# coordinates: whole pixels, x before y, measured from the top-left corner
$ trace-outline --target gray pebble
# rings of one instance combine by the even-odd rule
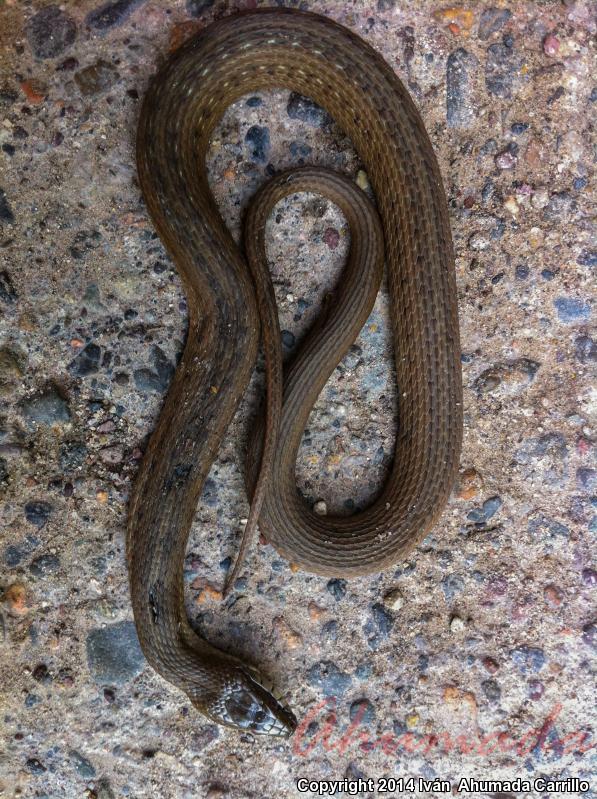
[[[561,222],[563,218],[567,216],[576,210],[577,206],[575,198],[568,192],[556,192],[551,195],[547,204],[543,211],[543,217],[546,221],[555,222]]]
[[[47,522],[52,511],[52,507],[51,504],[45,501],[31,501],[26,504],[24,510],[25,516],[28,522],[39,528],[43,527]]]
[[[290,95],[287,106],[287,113],[290,118],[294,119],[298,119],[313,127],[321,128],[331,123],[331,118],[325,110],[311,99],[292,91]]]
[[[591,337],[587,335],[580,335],[575,341],[575,354],[577,359],[582,363],[597,362],[597,345]]]
[[[66,472],[71,472],[80,468],[85,462],[87,454],[87,446],[82,442],[72,442],[65,442],[60,446],[59,461],[60,468]]]
[[[485,81],[487,90],[494,95],[503,98],[511,98],[514,72],[516,68],[514,62],[512,49],[501,43],[497,43],[488,47],[487,54],[485,72]]]
[[[75,81],[81,92],[84,96],[92,96],[102,93],[106,91],[115,84],[119,76],[115,66],[100,58],[96,63],[85,68],[76,73],[74,77]]]
[[[489,679],[482,682],[481,686],[486,697],[491,704],[498,704],[501,698],[501,690],[498,684],[495,680]]]
[[[530,670],[534,672],[540,671],[544,667],[546,660],[545,655],[542,649],[526,645],[522,645],[510,651],[510,656],[515,665],[519,668],[522,673],[526,673]]]
[[[325,623],[322,627],[322,635],[325,640],[334,641],[338,638],[338,622],[335,620],[330,620]]]
[[[5,191],[0,188],[0,221],[2,222],[13,223],[15,220],[13,212],[8,202]]]
[[[477,68],[477,59],[462,47],[449,54],[447,61],[447,80],[446,97],[447,119],[448,127],[468,127],[475,118],[475,114],[473,102],[471,76]]]
[[[48,425],[70,421],[70,411],[67,402],[58,391],[56,387],[50,387],[42,394],[24,401],[21,406],[23,415],[30,423]]]
[[[27,549],[24,547],[13,545],[9,545],[4,550],[3,557],[5,564],[8,568],[15,568],[23,560],[27,553]]]
[[[109,2],[102,5],[88,14],[85,20],[87,25],[97,30],[105,30],[111,27],[121,24],[144,0],[116,0],[116,2]]]
[[[394,618],[381,603],[375,603],[371,609],[371,617],[366,623],[364,627],[364,632],[368,637],[367,642],[369,647],[372,651],[376,651],[379,647],[382,641],[388,637],[394,624]]]
[[[35,774],[39,775],[47,771],[46,767],[42,764],[40,760],[36,758],[31,758],[27,760],[25,765],[27,770],[32,774]]]
[[[35,56],[42,59],[56,57],[74,42],[76,34],[76,24],[71,17],[59,9],[58,5],[49,5],[37,12],[28,22],[25,27],[25,34]]]
[[[366,680],[372,675],[373,671],[373,667],[370,661],[365,661],[358,665],[355,671],[355,676],[360,680]]]
[[[554,300],[554,304],[559,320],[565,323],[572,323],[581,320],[586,320],[590,318],[591,314],[591,306],[588,302],[572,297],[559,297]]]
[[[484,502],[481,508],[474,509],[467,514],[468,519],[477,523],[483,524],[487,521],[498,511],[502,504],[502,499],[498,496],[494,496]]]
[[[79,774],[81,776],[85,779],[91,779],[96,776],[96,770],[90,761],[82,755],[77,750],[71,750],[69,753],[69,757],[74,767]]]
[[[249,147],[249,153],[252,161],[263,164],[267,163],[271,146],[270,139],[269,128],[257,125],[254,125],[250,127],[245,136],[245,142]]]
[[[104,628],[95,629],[89,633],[86,644],[88,665],[93,678],[98,684],[122,685],[140,673],[146,664],[138,639],[134,623],[130,621],[123,621]]]
[[[329,593],[333,596],[336,601],[343,599],[346,594],[346,580],[335,578],[328,581],[326,587]]]
[[[291,349],[295,346],[296,341],[295,337],[293,333],[287,330],[282,330],[281,333],[282,342],[283,346],[287,349]]]
[[[36,577],[44,577],[57,571],[60,567],[60,560],[58,556],[52,553],[48,553],[40,556],[32,561],[29,567],[30,572]]]
[[[347,674],[339,670],[335,663],[331,661],[320,661],[311,667],[307,673],[307,679],[310,685],[318,689],[325,697],[338,696],[344,694],[351,684],[352,678]]]
[[[7,270],[2,270],[0,273],[0,300],[7,304],[12,303],[16,300],[17,294],[10,275]]]
[[[99,346],[91,342],[72,360],[68,367],[69,371],[76,376],[83,377],[97,373],[99,367],[101,355],[101,350]]]
[[[506,363],[498,363],[483,372],[474,382],[473,386],[479,395],[496,392],[499,388],[499,393],[515,394],[520,392],[534,381],[540,364],[528,358],[522,358]]]
[[[540,540],[544,540],[547,534],[552,539],[558,537],[568,538],[570,532],[568,527],[560,522],[542,514],[537,514],[529,519],[527,526],[527,530],[531,536]]]
[[[376,717],[375,708],[369,700],[365,698],[360,698],[351,703],[349,710],[349,715],[350,721],[355,721],[357,718],[361,724],[370,724],[374,722]]]
[[[215,0],[187,0],[186,5],[186,9],[188,14],[193,17],[198,17],[205,11],[210,8],[214,5]]]
[[[583,250],[577,259],[577,264],[584,266],[593,267],[597,265],[597,250]]]
[[[576,476],[576,482],[579,489],[592,492],[597,490],[597,472],[595,469],[587,467],[581,467],[577,469]]]
[[[144,393],[156,392],[161,393],[165,392],[171,382],[174,372],[174,368],[159,346],[154,346],[152,352],[152,356],[155,368],[155,372],[145,368],[136,370],[133,373],[136,387]]]
[[[480,17],[477,35],[479,39],[486,40],[494,33],[500,30],[512,15],[510,10],[503,8],[491,7],[483,10]]]
[[[443,576],[441,583],[442,589],[444,593],[446,600],[452,600],[456,595],[464,590],[465,583],[461,575],[454,573]]]

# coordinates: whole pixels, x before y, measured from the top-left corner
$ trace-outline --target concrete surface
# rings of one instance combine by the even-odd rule
[[[591,774],[595,629],[591,600],[597,577],[590,550],[597,524],[595,455],[591,272],[596,256],[591,242],[593,149],[590,105],[595,101],[592,10],[589,1],[448,4],[392,0],[301,3],[347,25],[379,49],[406,84],[426,121],[444,175],[457,257],[465,395],[465,433],[461,478],[440,524],[408,561],[380,575],[345,583],[293,572],[268,544],[260,545],[232,598],[222,606],[217,593],[248,509],[242,483],[243,445],[259,387],[259,374],[224,441],[198,510],[186,561],[187,607],[196,628],[221,647],[252,657],[275,677],[306,724],[291,743],[239,738],[206,722],[144,663],[134,634],[123,551],[127,495],[185,336],[185,303],[176,274],[148,220],[136,181],[133,145],[138,109],[149,78],[171,49],[214,18],[251,4],[208,0],[49,4],[24,0],[0,2],[0,298],[1,686],[0,797],[164,797],[299,797],[296,780],[393,777],[419,780],[581,778]],[[386,300],[382,292],[371,318],[313,411],[296,472],[305,495],[333,510],[350,511],[374,495],[390,460],[395,430]],[[332,165],[367,184],[350,144],[317,107],[281,92],[248,96],[229,110],[212,142],[211,171],[223,213],[236,232],[241,208],[270,172],[305,161]],[[271,222],[270,252],[287,352],[314,318],[321,295],[339,273],[348,242],[344,221],[329,203],[307,195],[281,204]],[[442,796],[438,787],[415,784],[416,796]],[[500,790],[480,787],[471,796],[499,795]],[[523,797],[559,794],[522,790]]]

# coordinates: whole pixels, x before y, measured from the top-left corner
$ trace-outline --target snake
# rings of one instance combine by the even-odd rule
[[[184,608],[183,566],[188,538],[205,480],[253,372],[260,346],[265,354],[266,396],[252,428],[244,477],[252,508],[232,575],[237,574],[256,529],[292,564],[319,575],[346,578],[375,573],[405,558],[438,522],[458,472],[462,434],[462,390],[455,264],[446,197],[438,164],[421,116],[407,90],[381,55],[350,29],[324,16],[292,9],[265,8],[232,14],[213,22],[172,53],[151,81],[142,102],[136,142],[138,180],[150,218],[181,278],[189,309],[186,342],[130,493],[126,546],[132,609],[142,652],[155,671],[187,696],[193,707],[213,722],[249,734],[289,737],[297,727],[297,717],[256,665],[212,645],[193,628]],[[398,425],[392,466],[375,500],[351,516],[317,514],[296,486],[296,456],[309,415],[324,385],[368,319],[386,265],[398,400]],[[314,165],[277,174],[256,194],[245,217],[243,244],[237,244],[222,218],[209,183],[206,159],[212,132],[227,108],[247,93],[283,88],[308,98],[326,110],[352,142],[370,182],[375,205],[350,177]],[[329,198],[345,215],[351,235],[345,270],[293,359],[283,363],[275,295],[267,263],[266,221],[282,197],[311,191]]]

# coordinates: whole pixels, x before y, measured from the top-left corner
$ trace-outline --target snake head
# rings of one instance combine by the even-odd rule
[[[269,690],[264,685],[264,681],[255,671],[254,676],[242,665],[228,673],[223,686],[217,697],[207,704],[196,705],[215,722],[238,730],[260,735],[287,737],[293,733],[297,725],[297,721],[292,711]]]

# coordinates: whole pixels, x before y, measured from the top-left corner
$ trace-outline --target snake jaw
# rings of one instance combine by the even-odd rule
[[[228,680],[224,689],[212,703],[206,707],[202,706],[198,708],[217,723],[245,732],[276,737],[289,737],[294,731],[298,723],[292,711],[275,697],[273,693],[262,685],[260,680],[256,679],[240,667],[229,681]]]

